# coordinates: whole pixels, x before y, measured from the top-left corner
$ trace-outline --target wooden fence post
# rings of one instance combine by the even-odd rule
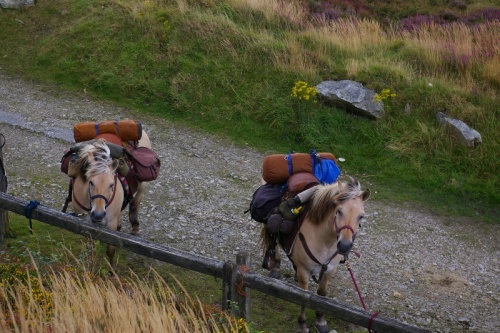
[[[237,254],[236,260],[236,264],[229,262],[226,263],[223,268],[223,295],[222,306],[223,310],[231,310],[233,316],[244,319],[248,321],[250,317],[250,291],[245,280],[245,273],[250,270],[251,264],[251,258],[249,252],[241,252]]]
[[[2,149],[5,144],[5,137],[0,133],[0,191],[6,193],[7,191],[7,179],[6,172],[3,161],[3,154]],[[0,246],[4,245],[4,237],[10,232],[9,228],[8,211],[4,209],[0,208]]]
[[[232,298],[231,295],[233,288],[232,287],[231,280],[232,282],[233,269],[235,265],[233,262],[229,261],[225,263],[224,263],[223,267],[222,278],[222,288],[223,292],[222,297],[222,310],[227,311],[230,307],[230,302]]]

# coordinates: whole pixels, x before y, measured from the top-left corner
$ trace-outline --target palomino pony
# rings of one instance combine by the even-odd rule
[[[341,260],[351,252],[354,240],[359,228],[360,222],[364,215],[364,202],[370,197],[370,190],[361,191],[361,184],[355,179],[351,177],[347,183],[338,182],[330,185],[318,185],[312,188],[312,195],[310,199],[304,206],[303,220],[299,217],[297,224],[298,231],[292,234],[292,238],[287,240],[279,237],[279,243],[291,260],[296,271],[295,278],[301,288],[307,290],[309,279],[311,275],[318,284],[317,295],[326,296],[328,281],[335,272]],[[276,249],[276,237],[269,233],[265,224],[261,232],[261,242],[263,246],[271,255],[268,268],[271,272],[270,276],[279,278],[279,268],[280,262],[279,253]],[[328,327],[323,314],[316,312],[315,328],[321,333],[328,332]],[[303,333],[310,332],[306,324],[305,307],[302,305],[298,321],[299,327],[298,332]]]
[[[100,224],[113,231],[121,230],[121,212],[127,205],[127,199],[124,187],[117,172],[119,161],[112,158],[109,147],[104,139],[99,139],[91,143],[83,145],[78,152],[77,165],[77,174],[73,181],[72,192],[73,211],[77,214],[88,214],[89,218],[93,223]],[[138,234],[140,223],[138,217],[139,207],[146,189],[146,182],[138,182],[137,189],[129,203],[129,220],[132,226],[132,234]],[[107,245],[107,254],[112,270],[116,268],[114,257],[116,251],[115,246]],[[151,148],[151,144],[148,135],[143,131],[137,146]]]

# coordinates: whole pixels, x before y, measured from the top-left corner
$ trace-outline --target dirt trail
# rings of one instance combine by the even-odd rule
[[[59,170],[59,162],[63,152],[70,144],[73,125],[80,121],[133,118],[141,121],[162,161],[161,177],[150,185],[141,210],[142,236],[146,239],[219,260],[233,260],[238,250],[247,250],[256,255],[254,270],[260,271],[260,250],[257,243],[260,225],[243,214],[259,181],[260,166],[264,155],[251,148],[232,145],[231,141],[195,131],[104,102],[93,100],[83,93],[71,93],[6,76],[0,73],[0,130],[7,142],[3,150],[9,183],[8,193],[29,200],[36,199],[46,206],[61,210],[67,190],[67,179]],[[496,332],[500,325],[499,307],[500,295],[500,225],[484,226],[467,219],[453,219],[417,210],[413,205],[391,205],[377,200],[377,187],[366,178],[358,176],[364,188],[371,187],[373,195],[366,205],[367,217],[355,247],[362,255],[362,259],[353,259],[351,264],[368,307],[384,315],[438,332]],[[328,296],[358,306],[359,301],[348,274],[339,271]],[[284,260],[291,277],[293,269],[288,261]],[[128,233],[130,226],[124,222],[124,231]]]

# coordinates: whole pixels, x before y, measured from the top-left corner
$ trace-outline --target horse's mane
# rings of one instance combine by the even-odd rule
[[[112,160],[109,147],[107,145],[105,140],[99,139],[92,143],[84,145],[79,151],[78,158],[79,156],[80,169],[83,176],[87,179],[99,174],[111,171],[110,170],[110,164]]]
[[[349,181],[341,183],[341,182],[325,185],[319,185],[311,198],[311,206],[308,215],[312,224],[319,224],[325,220],[329,214],[333,213],[338,205],[355,198],[361,195],[361,185],[357,179],[349,177]]]

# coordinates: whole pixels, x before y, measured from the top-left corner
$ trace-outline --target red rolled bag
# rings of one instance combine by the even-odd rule
[[[102,134],[116,134],[124,141],[137,141],[141,139],[142,135],[142,124],[135,120],[121,120],[117,121],[84,122],[75,124],[74,129],[74,136],[75,142],[81,142],[91,140]]]
[[[265,182],[277,184],[286,182],[291,175],[300,172],[314,173],[313,165],[310,153],[294,153],[292,154],[275,154],[266,156],[263,161],[262,168],[262,176]],[[331,159],[337,164],[337,160],[332,153],[322,152],[318,154],[323,158]]]

